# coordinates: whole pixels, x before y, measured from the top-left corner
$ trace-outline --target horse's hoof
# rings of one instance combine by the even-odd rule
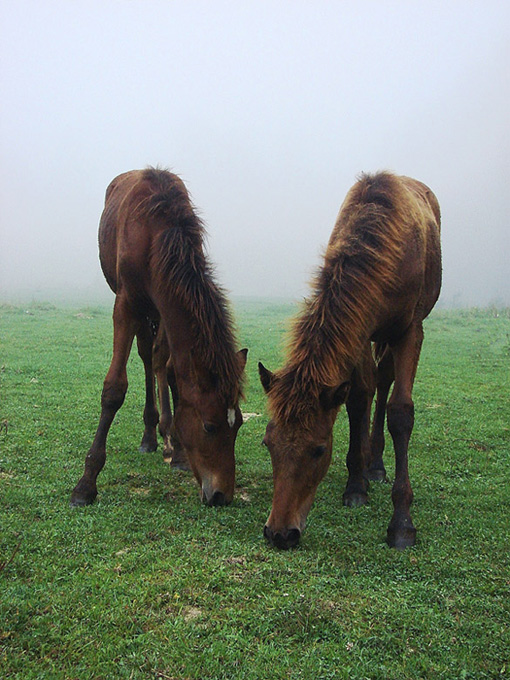
[[[155,437],[154,433],[148,432],[144,432],[139,448],[139,452],[144,453],[148,453],[156,451],[158,446],[158,442],[157,437]]]
[[[97,491],[93,494],[85,494],[73,491],[70,501],[70,507],[84,507],[93,504],[97,496]]]
[[[396,529],[388,528],[387,533],[387,542],[389,547],[401,550],[414,546],[416,542],[416,529],[412,526],[394,530]]]
[[[166,446],[163,455],[165,460],[170,463],[171,468],[187,471],[191,471],[191,469],[185,449],[180,445],[171,444],[170,446]]]
[[[71,495],[70,504],[71,507],[81,507],[89,505],[93,503],[97,496],[97,488],[95,483],[82,477],[73,490]]]
[[[368,494],[359,492],[355,492],[353,493],[343,493],[343,505],[347,507],[359,507],[368,504]]]
[[[139,452],[142,453],[148,453],[155,452],[157,449],[157,444],[147,443],[142,442],[139,448]]]
[[[174,457],[173,456],[170,460],[170,466],[171,468],[180,470],[185,471],[191,471],[191,468],[189,464],[186,459],[174,459]]]
[[[387,481],[387,478],[385,469],[376,468],[370,469],[366,472],[366,478],[370,481],[374,481],[383,482]]]

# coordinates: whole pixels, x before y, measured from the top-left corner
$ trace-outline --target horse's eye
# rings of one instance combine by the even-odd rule
[[[315,459],[319,458],[324,454],[326,450],[326,446],[325,445],[321,445],[316,447],[311,451],[311,457]]]
[[[213,434],[217,432],[218,428],[216,425],[209,423],[204,423],[203,425],[204,431],[208,434]]]

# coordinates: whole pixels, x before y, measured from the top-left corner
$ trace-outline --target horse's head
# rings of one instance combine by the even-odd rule
[[[305,422],[298,419],[285,420],[280,418],[271,420],[267,426],[263,443],[269,450],[272,462],[274,491],[272,509],[264,529],[264,535],[272,545],[282,549],[287,549],[297,545],[306,523],[306,519],[314,499],[318,485],[325,475],[330,465],[332,452],[332,430],[339,407],[345,401],[349,387],[349,383],[343,383],[336,388],[324,388],[321,392],[317,404],[313,404]],[[267,394],[271,397],[271,391],[277,387],[278,376],[272,373],[259,364],[259,371],[262,384]]]
[[[179,440],[186,451],[191,468],[201,488],[201,496],[204,503],[210,506],[228,505],[233,500],[235,480],[235,461],[234,450],[237,433],[243,421],[238,402],[230,403],[217,388],[217,383],[211,375],[194,370],[192,379],[181,382],[179,386],[179,397],[174,419],[174,425]],[[237,355],[241,376],[246,362],[247,350],[241,350]]]

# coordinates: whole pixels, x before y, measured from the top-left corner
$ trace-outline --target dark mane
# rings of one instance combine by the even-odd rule
[[[306,422],[318,406],[320,393],[324,387],[333,387],[348,379],[361,353],[363,347],[369,340],[375,316],[385,297],[397,284],[397,270],[402,251],[403,224],[402,213],[407,207],[398,178],[386,172],[374,175],[362,175],[349,193],[341,209],[324,257],[324,262],[313,282],[313,291],[293,325],[288,346],[286,366],[277,373],[277,378],[269,393],[269,408],[274,420],[286,422],[300,420],[306,427]]]
[[[152,257],[157,265],[154,270],[159,272],[158,286],[168,295],[177,297],[188,311],[192,319],[195,343],[194,349],[214,378],[218,390],[230,406],[237,404],[242,394],[242,373],[236,355],[236,343],[233,320],[225,294],[219,285],[215,282],[211,266],[207,260],[203,247],[205,229],[200,219],[196,214],[185,186],[179,178],[168,171],[152,168],[144,170],[143,178],[151,187],[150,195],[143,200],[138,209],[154,219],[164,221],[165,228],[154,243]]]

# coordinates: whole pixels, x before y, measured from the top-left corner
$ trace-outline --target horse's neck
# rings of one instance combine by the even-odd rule
[[[166,305],[162,315],[162,320],[167,334],[172,362],[177,373],[184,378],[189,378],[191,360],[192,358],[194,366],[201,372],[206,370],[200,353],[195,351],[196,341],[196,329],[197,325],[190,311],[181,304],[176,301],[172,301]]]
[[[335,309],[329,309],[329,319],[327,315],[321,323],[311,321],[307,334],[302,334],[300,344],[294,347],[290,363],[310,377],[313,382],[324,384],[340,383],[349,379],[354,369],[361,360],[365,348],[369,342],[372,324],[356,324],[352,322],[352,317],[346,316],[341,308]]]

